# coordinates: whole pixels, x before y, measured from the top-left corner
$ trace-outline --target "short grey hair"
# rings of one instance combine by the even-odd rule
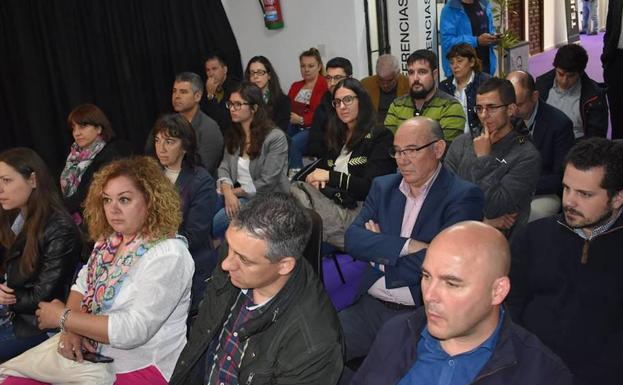
[[[240,211],[232,218],[230,226],[244,230],[254,237],[267,243],[267,252],[266,257],[272,262],[277,262],[287,256],[291,256],[298,260],[302,257],[310,236],[312,223],[310,216],[297,200],[292,195],[283,193],[272,193],[268,194],[259,194],[241,207]]]
[[[391,69],[394,73],[398,73],[400,69],[398,59],[394,56],[390,54],[383,54],[378,57],[376,64],[376,73],[379,74],[381,68],[387,68]]]
[[[193,93],[198,93],[203,94],[203,82],[201,78],[198,74],[191,72],[184,72],[177,74],[175,78],[175,82],[190,82]]]
[[[426,118],[429,124],[429,129],[431,140],[443,140],[444,138],[444,133],[439,121],[430,118]]]

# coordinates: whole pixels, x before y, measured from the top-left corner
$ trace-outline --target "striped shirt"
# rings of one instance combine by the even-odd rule
[[[420,111],[415,106],[409,94],[395,99],[389,108],[384,124],[388,129],[395,133],[398,127],[403,121],[416,116],[424,116],[438,121],[443,129],[444,137],[446,141],[450,142],[464,132],[466,118],[462,106],[459,101],[452,96],[438,89],[433,98],[424,103]]]

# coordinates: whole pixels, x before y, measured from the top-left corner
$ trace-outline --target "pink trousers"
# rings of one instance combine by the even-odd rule
[[[149,367],[135,371],[116,375],[116,380],[114,385],[167,385],[168,383],[162,376],[155,366],[149,366]],[[25,378],[13,377],[8,377],[1,385],[49,385],[51,384]]]

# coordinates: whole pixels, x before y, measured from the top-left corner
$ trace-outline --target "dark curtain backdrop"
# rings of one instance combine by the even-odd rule
[[[118,137],[128,140],[137,152],[142,149],[148,132],[158,115],[171,111],[171,88],[175,74],[182,71],[193,71],[205,77],[202,59],[208,52],[216,51],[224,56],[232,73],[240,77],[242,70],[239,49],[220,0],[1,0],[0,5],[0,150],[16,146],[27,146],[37,151],[48,164],[56,176],[62,168],[72,139],[66,123],[67,114],[78,104],[91,102],[99,106],[108,116]]]

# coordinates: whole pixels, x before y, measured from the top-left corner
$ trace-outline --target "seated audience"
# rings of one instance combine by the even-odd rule
[[[563,179],[563,214],[531,222],[512,242],[511,292],[507,301],[510,313],[514,320],[535,334],[564,360],[581,384],[615,385],[621,383],[621,365],[623,358],[623,261],[620,254],[623,237],[623,145],[600,138],[592,138],[577,143],[568,154]]]
[[[376,62],[376,74],[365,78],[360,81],[371,98],[376,115],[378,124],[383,124],[390,105],[396,98],[405,95],[409,93],[409,78],[401,73],[398,59],[394,56],[390,54],[384,54],[379,56]]]
[[[224,156],[218,171],[217,190],[218,194],[217,211],[213,221],[213,237],[222,238],[228,225],[228,218],[236,214],[241,204],[256,194],[263,193],[272,193],[278,191],[287,192],[289,188],[289,181],[287,177],[287,163],[288,149],[287,136],[268,118],[261,91],[255,84],[244,82],[233,90],[227,103],[227,107],[230,111],[232,123],[230,130],[226,134]]]
[[[254,56],[249,61],[245,73],[245,80],[253,83],[259,87],[262,91],[263,98],[266,105],[269,118],[280,128],[286,133],[288,132],[291,108],[289,98],[282,91],[278,75],[270,61],[265,56]]]
[[[66,298],[82,248],[80,232],[64,207],[56,184],[42,159],[32,150],[25,148],[13,148],[0,153],[0,244],[4,251],[0,253],[0,304],[5,310],[4,318],[0,318],[0,363],[20,354],[48,338],[46,332],[38,329],[35,313],[39,302]]]
[[[481,131],[475,134],[467,133],[460,136],[450,146],[444,162],[446,166],[460,177],[478,185],[485,195],[485,206],[484,210],[485,222],[509,234],[512,228],[527,223],[529,217],[531,200],[539,179],[541,169],[539,152],[526,136],[514,130],[511,119],[517,109],[515,93],[512,83],[506,79],[492,78],[482,83],[477,92],[475,109],[482,125]]]
[[[572,120],[575,138],[595,136],[605,137],[608,129],[608,109],[606,97],[606,90],[589,77],[585,71],[588,60],[588,55],[585,49],[580,45],[572,43],[559,48],[555,56],[553,64],[554,68],[536,79],[536,88],[539,92],[542,99],[548,103],[564,112]]]
[[[453,73],[438,85],[440,90],[456,97],[462,105],[466,118],[464,133],[468,133],[476,130],[479,124],[477,115],[474,110],[476,102],[476,93],[479,86],[491,76],[481,70],[481,61],[478,57],[474,48],[470,44],[464,43],[454,45],[446,55]]]
[[[60,301],[40,302],[36,315],[41,329],[60,328],[58,353],[67,359],[78,362],[70,365],[59,360],[59,376],[64,370],[81,364],[86,352],[97,352],[115,360],[111,363],[112,381],[89,383],[126,384],[166,384],[171,375],[176,361],[185,343],[186,325],[189,304],[193,263],[184,240],[175,236],[180,223],[180,204],[178,194],[154,160],[147,156],[113,161],[96,174],[85,203],[85,217],[91,237],[97,240],[89,261],[80,271],[66,303]],[[18,378],[10,377],[4,384],[26,384]],[[32,350],[23,354],[34,354]]]
[[[429,118],[417,117],[403,122],[395,135],[391,154],[396,160],[399,173],[375,178],[360,214],[348,229],[345,236],[346,250],[353,258],[370,263],[364,274],[361,295],[353,305],[341,311],[339,315],[345,338],[347,361],[366,355],[378,331],[385,321],[398,314],[411,311],[422,304],[420,296],[421,263],[429,243],[443,228],[464,220],[482,220],[483,194],[476,186],[457,177],[441,165],[446,146],[439,123]]]
[[[476,51],[478,56],[482,62],[483,71],[491,75],[495,74],[497,62],[495,51],[495,46],[499,41],[499,37],[496,33],[494,24],[493,5],[491,1],[485,0],[448,0],[442,9],[439,21],[439,30],[442,52],[442,66],[446,75],[451,74],[451,67],[446,55],[453,46],[462,43],[469,43]]]
[[[291,111],[290,121],[291,125],[289,135],[292,139],[290,154],[290,167],[293,169],[299,169],[303,167],[302,156],[306,153],[309,133],[309,127],[311,126],[315,110],[319,105],[328,88],[327,82],[323,76],[323,63],[319,51],[315,48],[310,48],[299,56],[300,69],[302,80],[294,82],[289,89],[288,96],[291,102]]]
[[[562,179],[564,158],[574,143],[573,126],[572,122],[563,112],[539,99],[539,93],[535,88],[534,78],[529,74],[523,71],[513,71],[506,77],[514,86],[516,97],[516,108],[514,116],[521,119],[520,124],[529,136],[541,155],[541,173],[531,205],[529,221],[556,214],[560,211],[561,203],[559,195],[562,191]]]
[[[309,134],[308,145],[306,155],[318,158],[322,157],[325,153],[324,140],[326,127],[329,120],[329,116],[333,109],[332,103],[333,97],[333,92],[337,83],[344,79],[352,77],[352,64],[348,59],[341,57],[335,57],[328,61],[326,67],[326,75],[324,76],[328,85],[328,89],[323,96],[321,102],[314,113],[312,124],[309,130]]]
[[[82,104],[73,109],[67,118],[67,123],[74,139],[63,170],[60,177],[60,184],[63,197],[63,203],[78,225],[82,224],[82,210],[81,205],[87,194],[93,175],[104,165],[115,159],[129,155],[131,151],[128,145],[122,141],[114,140],[115,134],[108,119],[102,110],[93,104]]]
[[[229,100],[229,96],[233,89],[239,84],[240,80],[231,73],[229,73],[227,64],[223,57],[215,53],[210,53],[204,60],[204,67],[206,76],[205,89],[205,98],[201,98],[201,110],[204,112],[217,123],[223,135],[231,124],[230,113],[224,104]]]
[[[323,240],[340,249],[344,249],[344,233],[358,214],[370,188],[373,179],[378,176],[396,172],[395,163],[389,154],[393,139],[392,133],[383,126],[377,128],[370,98],[358,80],[354,79],[342,79],[333,89],[333,107],[322,143],[316,143],[315,146],[324,150],[314,168],[310,168],[304,180],[293,184],[290,191],[307,207],[313,209],[322,217],[323,227]]]
[[[230,383],[247,384],[335,384],[343,368],[342,347],[339,324],[333,306],[313,269],[302,255],[310,235],[311,221],[305,210],[291,196],[281,193],[259,195],[250,201],[235,214],[226,234],[228,251],[209,283],[195,323],[191,330],[188,343],[181,354],[170,382],[171,385],[192,385]]]
[[[561,360],[533,335],[512,321],[502,305],[512,284],[509,280],[510,255],[508,243],[500,232],[485,224],[471,221],[459,223],[443,231],[431,242],[422,265],[421,287],[424,306],[413,312],[398,316],[387,322],[380,331],[369,354],[351,384],[384,384],[388,385],[433,384],[531,385],[572,384],[572,376]]]
[[[182,221],[177,233],[184,236],[188,243],[188,248],[194,260],[195,268],[191,293],[191,310],[196,310],[205,290],[205,280],[210,276],[216,265],[216,255],[212,243],[212,221],[215,213],[216,201],[215,181],[211,176],[199,163],[195,133],[190,123],[179,114],[162,115],[156,122],[153,131],[153,137],[157,157],[168,179],[174,184],[180,195],[181,201]]]
[[[461,104],[452,96],[438,89],[437,84],[438,71],[437,66],[437,55],[429,50],[422,49],[412,53],[407,60],[409,82],[410,86],[409,94],[396,98],[390,106],[384,123],[386,127],[395,133],[399,125],[404,121],[415,116],[424,116],[438,121],[443,129],[443,138],[449,143],[465,131],[465,116]]]
[[[195,130],[197,145],[197,151],[200,158],[201,164],[211,175],[215,175],[216,171],[221,159],[223,150],[223,136],[215,120],[205,114],[199,109],[199,105],[202,95],[202,85],[201,78],[197,74],[190,72],[184,72],[177,75],[173,84],[172,97],[172,103],[174,111],[180,114],[190,122]],[[151,132],[146,140],[145,153],[150,155],[154,155],[155,151],[153,139],[153,132]]]

